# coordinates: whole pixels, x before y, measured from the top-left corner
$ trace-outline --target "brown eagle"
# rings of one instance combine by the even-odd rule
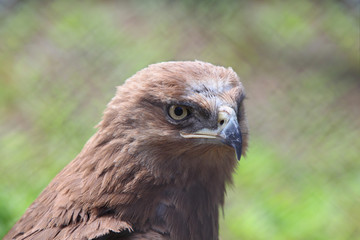
[[[117,89],[117,93],[107,106],[102,120],[98,125],[98,130],[86,144],[78,156],[61,171],[44,190],[10,231],[3,239],[149,239],[210,240],[218,238],[218,227],[219,208],[224,204],[225,184],[230,181],[238,160],[246,151],[248,139],[248,130],[243,101],[245,96],[244,89],[236,73],[230,68],[226,68],[199,61],[185,61],[183,62],[165,62],[152,65],[138,72]]]

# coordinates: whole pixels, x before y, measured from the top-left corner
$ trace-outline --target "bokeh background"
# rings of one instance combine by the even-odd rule
[[[28,1],[0,0],[0,238],[6,233],[54,176],[79,153],[86,141],[97,130],[93,127],[100,121],[104,108],[115,92],[115,87],[139,70],[153,63],[171,60],[201,60],[224,66],[230,66],[240,75],[248,96],[246,104],[251,133],[250,147],[246,158],[241,160],[234,178],[234,185],[229,187],[220,230],[222,240],[245,239],[360,239],[360,80],[359,33],[360,2],[355,0],[333,1],[204,1],[103,1],[59,1]]]

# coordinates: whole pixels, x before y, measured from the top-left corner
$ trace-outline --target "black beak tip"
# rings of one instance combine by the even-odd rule
[[[240,161],[242,153],[242,147],[241,143],[239,144],[236,145],[238,146],[233,146],[235,150],[236,154],[236,157],[238,161]]]
[[[224,136],[223,141],[223,142],[229,146],[233,147],[235,150],[237,160],[240,161],[241,156],[242,152],[242,136],[240,128],[237,122],[238,121],[233,120],[232,121],[231,120],[223,131]]]
[[[242,153],[242,141],[238,139],[236,140],[232,140],[228,139],[227,141],[224,141],[225,144],[232,147],[235,151],[237,160],[240,161],[240,160]]]

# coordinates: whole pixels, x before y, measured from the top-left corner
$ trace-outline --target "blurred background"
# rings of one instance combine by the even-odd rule
[[[356,0],[330,1],[217,1],[213,0],[193,1],[104,1],[28,1],[0,0],[0,238],[7,232],[55,175],[79,153],[85,143],[96,131],[94,127],[100,120],[106,105],[115,93],[115,87],[141,69],[152,63],[173,60],[200,60],[231,67],[240,75],[248,96],[246,104],[251,133],[250,147],[247,156],[240,161],[233,183],[229,188],[220,227],[222,240],[249,239],[360,239],[360,81],[359,32],[360,2]]]

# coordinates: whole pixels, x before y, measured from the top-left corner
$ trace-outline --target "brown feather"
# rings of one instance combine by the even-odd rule
[[[246,150],[248,133],[243,103],[238,100],[245,93],[235,71],[202,62],[195,62],[171,62],[152,65],[136,74],[119,87],[116,95],[107,106],[97,132],[86,144],[78,156],[57,175],[5,237],[4,239],[188,239],[218,239],[218,208],[224,204],[225,184],[231,182],[231,175],[236,165],[236,161],[233,149],[223,144],[206,144],[182,138],[179,134],[179,126],[169,123],[165,113],[165,106],[173,103],[186,102],[196,104],[209,116],[208,122],[215,120],[218,102],[225,103],[238,111],[238,121],[243,133],[243,154]]]

